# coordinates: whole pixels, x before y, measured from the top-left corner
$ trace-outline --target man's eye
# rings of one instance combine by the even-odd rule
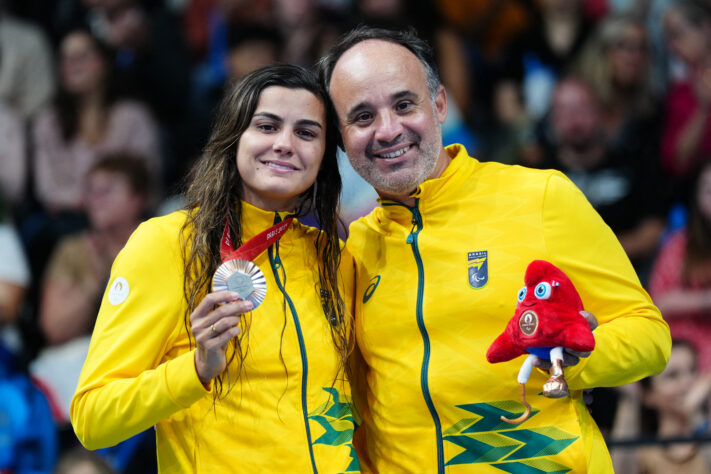
[[[396,110],[399,111],[405,111],[409,110],[412,106],[412,102],[408,101],[404,101],[399,103],[396,105]]]
[[[358,114],[355,118],[355,122],[366,122],[371,120],[372,118],[372,114],[367,112],[363,112],[365,113]]]

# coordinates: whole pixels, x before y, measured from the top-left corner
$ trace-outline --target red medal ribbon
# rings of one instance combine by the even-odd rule
[[[221,250],[221,257],[223,262],[234,259],[241,259],[249,261],[253,261],[257,256],[282,237],[293,221],[293,217],[289,217],[283,221],[263,231],[252,238],[237,249],[234,248],[229,229],[227,218],[220,246]]]

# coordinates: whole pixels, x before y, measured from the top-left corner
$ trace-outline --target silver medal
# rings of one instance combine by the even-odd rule
[[[257,265],[250,261],[239,259],[233,259],[225,262],[218,268],[213,277],[212,284],[212,288],[213,292],[229,290],[236,292],[240,295],[240,298],[251,301],[255,310],[265,299],[267,287],[265,277]]]

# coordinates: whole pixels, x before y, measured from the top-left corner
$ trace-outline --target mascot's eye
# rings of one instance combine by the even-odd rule
[[[540,282],[535,288],[535,296],[539,299],[548,299],[551,295],[551,285],[547,282]]]
[[[521,302],[523,301],[527,293],[527,289],[525,286],[519,290],[517,297],[518,297],[518,301]]]

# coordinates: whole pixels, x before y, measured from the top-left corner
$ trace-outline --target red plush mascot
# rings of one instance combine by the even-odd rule
[[[518,377],[522,401],[527,410],[519,417],[512,420],[502,417],[503,421],[515,424],[523,423],[530,415],[531,409],[525,398],[525,384],[528,380],[536,358],[551,359],[550,377],[543,387],[543,395],[552,398],[568,396],[568,388],[562,370],[563,349],[567,348],[577,352],[588,353],[594,349],[595,341],[589,323],[580,312],[584,309],[581,299],[574,285],[564,272],[549,262],[541,260],[534,260],[528,265],[525,276],[525,286],[519,291],[517,307],[514,316],[509,322],[503,333],[492,343],[487,353],[487,360],[492,363],[508,361],[524,354],[529,354],[521,367]]]

